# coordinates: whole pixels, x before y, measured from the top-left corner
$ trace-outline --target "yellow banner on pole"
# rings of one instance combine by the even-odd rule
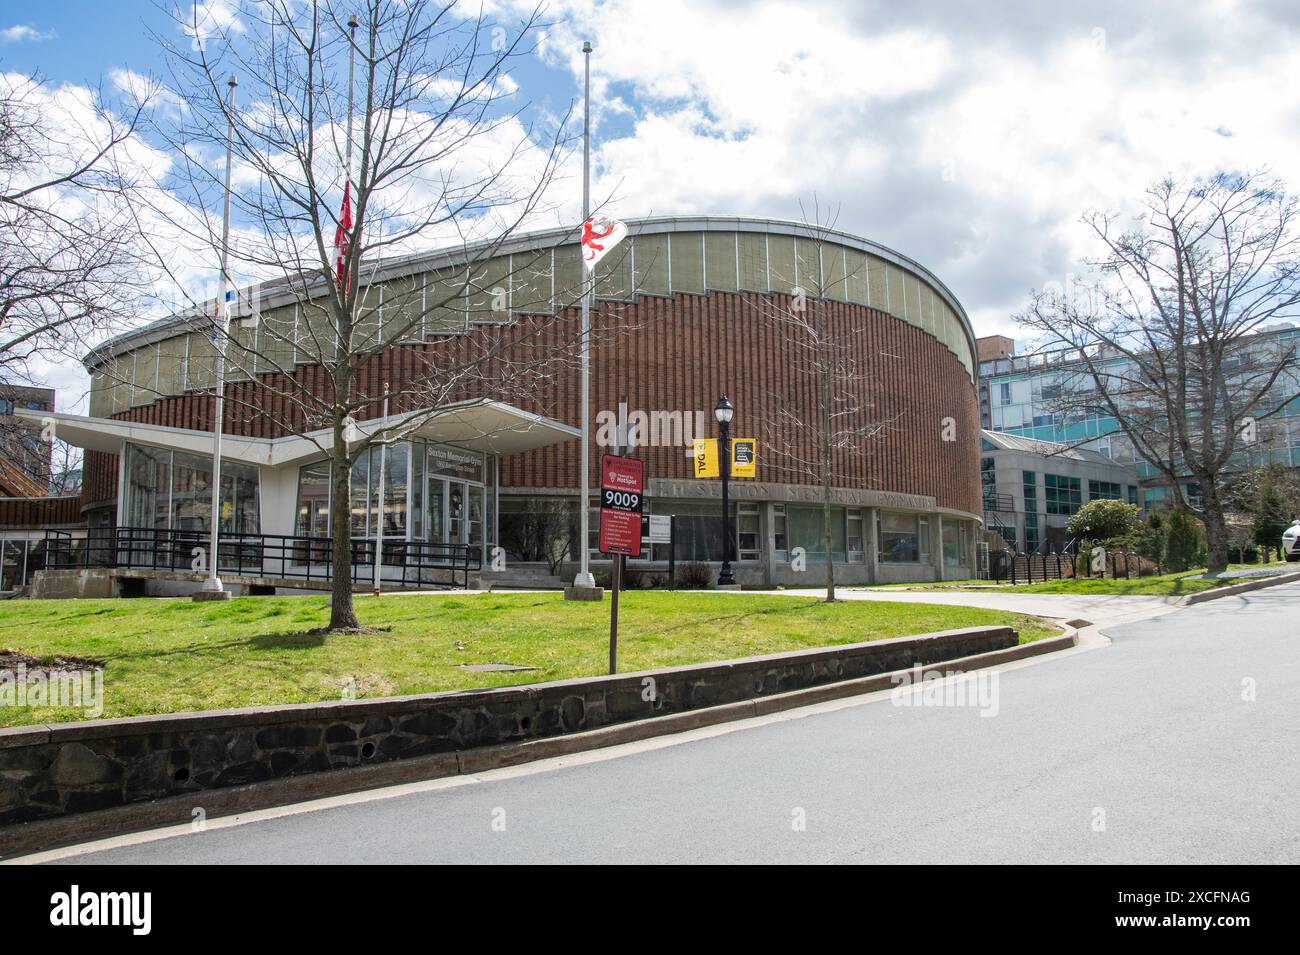
[[[757,439],[747,438],[732,439],[730,476],[734,478],[756,478],[757,466]]]
[[[720,477],[720,471],[717,439],[694,438],[693,446],[694,474],[696,478]]]

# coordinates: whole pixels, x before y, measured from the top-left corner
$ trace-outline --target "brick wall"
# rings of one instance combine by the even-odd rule
[[[786,296],[714,292],[705,295],[643,296],[635,303],[600,302],[592,323],[596,331],[591,382],[591,414],[616,408],[620,393],[627,393],[630,410],[705,411],[712,430],[712,407],[726,391],[737,408],[732,435],[760,439],[760,480],[812,484],[810,478],[778,469],[773,444],[780,442],[802,459],[815,458],[815,432],[777,434],[778,412],[785,406],[811,415],[815,405],[815,378],[801,370],[802,351],[769,316],[772,304],[787,301]],[[978,471],[978,409],[974,387],[956,356],[928,333],[879,311],[850,303],[827,303],[835,339],[855,364],[860,385],[858,423],[883,422],[883,430],[855,453],[834,454],[835,485],[933,496],[939,505],[978,514],[980,506]],[[576,425],[578,421],[578,379],[571,346],[577,336],[577,314],[570,309],[557,318],[528,316],[509,326],[477,327],[468,335],[390,348],[363,368],[354,393],[376,399],[367,416],[378,414],[383,381],[406,382],[486,347],[498,354],[477,377],[444,394],[412,394],[393,401],[394,412],[442,401],[486,395]],[[285,434],[284,421],[296,428],[324,427],[320,411],[291,400],[281,375],[227,385],[226,432],[271,438]],[[501,484],[506,487],[572,487],[579,450],[576,440],[504,459]],[[211,398],[189,393],[117,414],[117,418],[161,425],[205,429],[210,427]],[[87,452],[83,501],[112,499],[117,491],[114,456]],[[644,454],[653,477],[690,477],[689,462],[680,449],[650,448]],[[327,395],[331,384],[320,366],[302,366],[295,371],[296,385],[315,395]],[[945,418],[954,419],[955,441],[941,440]],[[591,480],[595,485],[598,462],[593,455]]]
[[[80,524],[80,499],[75,496],[63,497],[29,498],[0,498],[0,528],[36,528]]]

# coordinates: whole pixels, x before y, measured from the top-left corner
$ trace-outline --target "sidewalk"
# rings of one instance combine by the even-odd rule
[[[878,590],[837,587],[837,597],[848,600],[870,600],[963,606],[1008,611],[1066,620],[1083,619],[1095,624],[1113,625],[1148,619],[1177,609],[1179,596],[1132,596],[1004,593],[977,590],[963,591]],[[770,592],[802,596],[815,596],[825,593],[824,589],[788,589]]]

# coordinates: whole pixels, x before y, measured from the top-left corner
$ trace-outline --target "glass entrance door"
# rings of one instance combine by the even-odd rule
[[[450,544],[466,544],[468,539],[469,522],[466,518],[467,498],[467,489],[464,482],[456,481],[447,481],[447,529],[446,542]]]
[[[465,542],[476,548],[481,548],[483,541],[484,487],[475,485],[471,485],[467,487],[468,497],[467,537]]]

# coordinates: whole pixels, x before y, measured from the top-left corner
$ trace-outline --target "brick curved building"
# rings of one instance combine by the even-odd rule
[[[648,510],[677,516],[676,560],[720,560],[719,482],[693,479],[687,450],[691,437],[716,435],[712,407],[725,392],[737,407],[731,435],[758,439],[758,478],[731,483],[737,576],[743,582],[815,582],[824,555],[818,478],[819,430],[795,423],[815,421],[819,390],[806,336],[781,317],[801,306],[812,315],[838,361],[834,397],[840,446],[833,452],[833,554],[845,581],[900,581],[971,576],[980,505],[974,336],[964,310],[942,282],[920,264],[866,239],[785,222],[722,217],[678,217],[630,221],[630,238],[597,269],[590,413],[593,430],[592,487],[598,456],[621,397],[646,440]],[[364,457],[353,471],[353,530],[359,539],[373,536],[382,518],[385,539],[463,543],[489,556],[498,543],[513,564],[541,561],[576,522],[579,407],[576,365],[556,358],[549,374],[463,383],[444,398],[454,414],[433,418],[387,453],[383,516],[379,517],[376,463]],[[85,359],[92,381],[89,417],[59,415],[60,437],[87,448],[82,504],[90,525],[203,531],[209,527],[211,394],[216,372],[208,320],[178,315],[109,342]],[[379,350],[361,374],[357,392],[376,399],[358,418],[378,420],[383,382],[408,380],[447,355],[473,353],[506,327],[527,328],[558,357],[576,337],[580,264],[573,234],[555,231],[516,237],[488,258],[465,247],[383,263],[369,277],[365,320]],[[221,526],[233,534],[328,536],[329,460],[305,436],[325,424],[285,396],[285,375],[306,391],[325,394],[329,380],[317,345],[331,334],[283,284],[267,283],[235,310],[229,349]],[[422,312],[433,290],[454,283],[460,275],[466,291],[446,306]],[[664,567],[668,545],[654,544],[641,568],[654,572]],[[395,400],[391,416],[419,412],[417,395]],[[800,554],[810,566],[807,578],[792,565]]]

